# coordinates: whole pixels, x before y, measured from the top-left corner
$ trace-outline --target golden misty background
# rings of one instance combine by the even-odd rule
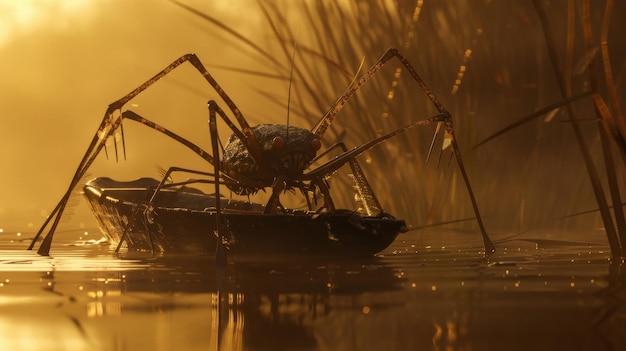
[[[187,52],[194,52],[210,64],[259,68],[258,63],[241,53],[222,35],[213,35],[203,22],[168,1],[93,1],[25,2],[5,1],[1,5],[0,67],[2,79],[0,83],[2,150],[0,160],[3,170],[1,183],[0,228],[25,231],[36,229],[64,192],[108,104],[127,93],[176,58]],[[208,140],[206,101],[210,95],[208,87],[189,66],[181,69],[161,84],[134,101],[142,112],[150,111],[150,100],[162,101],[156,108],[181,123],[165,123],[182,134],[199,141]],[[141,172],[133,174],[133,170],[144,169],[146,175],[157,176],[155,164],[167,168],[171,161],[195,157],[155,133],[144,133],[132,124],[129,128],[127,161],[101,158],[90,173],[94,176],[109,174],[123,178],[141,176]],[[258,35],[257,40],[265,40],[253,24],[263,19],[246,9],[250,2],[228,2],[208,7],[211,13],[238,28],[246,35]],[[249,81],[245,76],[232,79],[232,73],[215,71],[215,75],[227,91],[238,92],[233,96],[246,111],[257,107],[238,98],[250,94]],[[193,118],[186,116],[191,109],[198,113]],[[260,123],[259,119],[252,118],[251,123]]]

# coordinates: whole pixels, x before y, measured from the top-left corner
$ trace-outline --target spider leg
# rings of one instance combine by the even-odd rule
[[[214,158],[207,152],[195,144],[162,126],[158,124],[153,122],[146,118],[130,110],[122,112],[122,118],[132,120],[139,123],[149,127],[155,130],[160,132],[184,145],[190,149],[195,153],[204,159],[208,162],[212,164],[214,163]]]
[[[323,178],[316,178],[310,182],[319,189],[324,199],[324,203],[322,207],[317,211],[321,211],[322,209],[326,209],[327,211],[331,211],[335,209],[334,203],[330,194],[329,186]]]
[[[334,158],[304,175],[304,179],[318,180],[327,175],[332,173],[365,151],[389,138],[402,133],[412,128],[425,125],[430,123],[445,122],[446,126],[450,125],[450,118],[449,114],[439,114],[431,118],[415,122],[397,130],[375,139],[342,154]],[[447,127],[446,131],[451,139],[451,143],[472,204],[481,232],[485,249],[485,254],[489,255],[495,252],[495,248],[484,227],[471,186],[464,167],[458,146],[455,141],[451,127]]]
[[[468,178],[463,164],[459,148],[454,135],[450,114],[447,110],[420,76],[404,55],[394,48],[389,48],[363,76],[357,81],[349,85],[344,92],[311,130],[320,140],[324,133],[341,109],[363,84],[369,80],[374,74],[380,70],[382,66],[394,57],[398,59],[405,67],[412,77],[422,89],[439,113],[449,117],[445,122],[446,132],[456,157],[457,162],[465,183],[475,214],[476,219],[482,234],[486,255],[495,252],[495,247],[488,236],[480,215],[478,207]]]
[[[263,183],[253,180],[241,175],[229,174],[228,176],[239,182],[249,188],[263,189],[265,186]],[[209,109],[219,116],[228,123],[229,122],[228,118],[224,112],[215,101],[212,100],[208,102],[209,106]],[[263,162],[257,161],[261,159],[253,157],[262,172],[268,173],[267,167],[270,165],[264,164]],[[239,138],[243,141],[247,140],[243,134],[235,132]],[[259,146],[256,141],[254,142],[258,151]],[[248,148],[248,151],[252,152],[253,151]]]
[[[123,97],[110,104],[105,112],[104,116],[74,175],[66,192],[29,245],[28,250],[32,250],[36,242],[51,220],[54,219],[50,229],[44,238],[38,250],[38,254],[45,256],[49,255],[53,235],[73,190],[82,177],[100,152],[105,146],[106,141],[120,125],[121,119],[117,112],[129,101],[184,62],[189,61],[204,77],[231,109],[242,127],[243,133],[250,138],[243,139],[250,143],[249,147],[253,157],[259,154],[252,132],[245,119],[234,103],[206,70],[195,54],[188,54],[180,57],[148,80]]]
[[[211,138],[211,142],[214,156],[217,160],[213,163],[214,169],[215,195],[216,199],[216,203],[215,207],[216,213],[215,219],[216,223],[217,242],[215,256],[215,262],[217,267],[225,267],[227,263],[226,252],[224,245],[224,234],[221,225],[222,219],[220,195],[220,166],[219,155],[218,138],[216,115],[216,110],[220,107],[213,101],[208,101],[209,115],[209,126]]]
[[[41,243],[37,253],[43,256],[48,256],[50,249],[54,233],[64,210],[71,196],[73,190],[77,184],[82,178],[97,156],[104,147],[107,139],[114,133],[121,123],[121,118],[117,117],[113,118],[107,114],[101,122],[89,146],[77,168],[73,177],[65,193],[50,215],[42,225],[27,249],[32,250],[35,244],[52,219],[53,221],[51,227]]]
[[[117,129],[121,127],[123,119],[129,119],[147,126],[162,133],[184,145],[190,149],[208,162],[214,164],[213,156],[198,146],[164,127],[159,125],[132,111],[128,110],[123,112],[119,115],[115,115],[115,109],[109,114],[105,115],[82,159],[78,166],[66,192],[54,209],[50,215],[42,225],[27,249],[31,251],[37,241],[52,220],[52,224],[37,252],[41,255],[48,257],[54,233],[73,190],[84,175],[95,159],[105,146],[108,139],[113,136]],[[252,186],[263,186],[254,181],[241,176],[237,177],[228,177],[238,182]],[[222,111],[221,115],[227,120],[226,116]]]
[[[279,196],[281,192],[283,192],[285,188],[285,178],[283,175],[279,175],[279,176],[275,178],[272,187],[272,193],[265,207],[264,214],[275,214],[278,208],[284,212],[284,208],[280,202]]]
[[[241,128],[241,132],[246,136],[241,140],[245,142],[246,146],[254,160],[260,163],[261,157],[261,151],[251,128],[238,108],[235,104],[209,73],[197,56],[194,54],[189,54],[182,57],[188,57],[189,62],[197,69],[220,96],[229,108],[237,120]],[[223,112],[219,114],[227,121]]]
[[[203,149],[190,141],[184,138],[162,126],[157,124],[138,114],[130,110],[122,112],[122,117],[126,119],[130,119],[147,126],[166,135],[184,145],[211,164],[215,166],[215,155],[211,155]],[[240,175],[230,175],[222,174],[226,181],[231,182],[237,182],[245,185],[249,187],[254,187],[261,188],[265,185],[261,183]],[[228,119],[225,114],[213,100],[208,103],[213,105],[216,112],[225,119]]]
[[[186,54],[177,59],[150,79],[123,97],[109,105],[105,115],[110,115],[115,111],[121,109],[126,103],[184,62],[189,62],[205,79],[226,104],[234,115],[242,130],[240,130],[222,113],[220,114],[232,130],[245,142],[247,147],[255,161],[260,160],[260,149],[251,128],[239,109],[231,98],[226,93],[204,66],[198,57],[194,54]]]
[[[311,179],[320,178],[332,173],[364,152],[369,149],[396,135],[403,133],[412,128],[423,126],[429,124],[445,121],[450,117],[447,115],[439,114],[432,117],[415,122],[405,126],[392,132],[370,141],[341,154],[330,160],[324,164],[310,171],[304,175],[304,179]]]
[[[312,129],[311,132],[321,139],[323,135],[334,119],[339,112],[347,102],[358,90],[363,84],[373,77],[382,67],[386,63],[394,57],[400,60],[414,79],[426,94],[438,111],[443,114],[449,114],[449,113],[422,79],[406,58],[396,48],[389,48],[363,75],[360,79],[351,83],[345,91],[315,125]]]
[[[314,188],[312,189],[303,184],[300,184],[299,189],[302,194],[305,198],[308,210],[310,211],[313,209],[313,205],[309,196],[309,191],[314,192],[315,190]],[[314,196],[316,195],[314,194],[313,194]]]
[[[352,177],[355,183],[355,188],[361,201],[367,215],[371,216],[382,213],[382,207],[380,204],[355,157],[354,157],[347,161],[349,163],[352,173]],[[345,154],[348,150],[344,142],[339,142],[331,146],[314,158],[311,162],[313,162],[317,159],[335,149],[340,148]]]

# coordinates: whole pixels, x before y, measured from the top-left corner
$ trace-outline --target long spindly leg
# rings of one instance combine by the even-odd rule
[[[215,195],[216,199],[216,225],[217,241],[215,257],[216,266],[222,268],[227,265],[226,252],[224,245],[224,234],[221,225],[222,220],[221,215],[222,217],[220,202],[220,166],[218,142],[219,138],[217,129],[216,112],[220,107],[213,101],[208,101],[209,115],[209,126],[212,146],[214,157],[217,160],[213,163],[214,169]]]
[[[122,118],[132,120],[149,127],[164,134],[182,144],[190,149],[195,153],[204,159],[208,162],[212,164],[214,161],[213,157],[207,152],[195,144],[162,126],[130,110],[122,112]]]
[[[52,224],[38,250],[38,254],[47,256],[49,254],[54,233],[67,203],[71,195],[73,190],[98,155],[105,146],[107,141],[122,124],[123,119],[129,119],[147,126],[160,132],[184,145],[211,164],[214,162],[212,156],[207,152],[198,146],[164,127],[161,126],[134,112],[128,110],[123,112],[118,116],[113,117],[105,116],[93,138],[78,167],[69,186],[64,195],[31,242],[28,249],[31,250],[40,236],[47,227],[51,220],[53,220]],[[238,177],[235,181],[253,186],[260,185],[253,181],[242,177]],[[222,112],[224,119],[228,119]]]
[[[329,192],[328,188],[324,182],[324,178],[328,175],[331,174],[346,164],[355,161],[355,158],[367,150],[375,146],[392,137],[405,132],[409,129],[434,123],[444,122],[449,119],[449,115],[439,114],[432,117],[412,123],[406,126],[361,145],[343,153],[335,157],[323,164],[304,174],[303,180],[308,180],[318,187],[323,194],[325,203],[324,207],[328,209],[334,208]],[[360,184],[373,195],[373,192],[369,186],[363,175],[364,183]],[[376,199],[376,206],[380,209],[380,205]],[[355,179],[359,186],[359,181]],[[383,211],[379,210],[379,213]]]
[[[50,220],[54,219],[53,223],[40,246],[38,250],[38,254],[47,256],[49,253],[54,233],[67,203],[72,193],[78,182],[83,176],[103,148],[105,147],[107,139],[112,136],[121,125],[123,119],[126,118],[136,121],[159,131],[176,140],[186,146],[212,164],[213,158],[206,151],[194,144],[163,127],[131,111],[126,111],[114,118],[104,118],[84,156],[80,163],[66,192],[51,214],[42,226],[27,249],[31,250],[41,234],[49,224]]]
[[[242,129],[241,133],[246,136],[245,142],[253,158],[259,159],[260,152],[250,127],[238,108],[221,87],[209,73],[195,54],[187,54],[177,59],[155,75],[129,93],[109,105],[99,126],[93,138],[75,172],[66,192],[42,226],[27,249],[31,250],[52,219],[52,225],[38,250],[39,255],[49,255],[50,247],[55,230],[62,215],[73,190],[102,149],[106,146],[106,141],[119,126],[121,122],[119,112],[125,104],[183,63],[188,61],[202,74],[205,79],[228,105],[238,121]]]
[[[51,227],[37,251],[38,255],[49,256],[54,233],[72,192],[78,183],[100,152],[106,146],[106,141],[120,125],[121,119],[116,113],[120,110],[122,106],[179,65],[184,62],[190,60],[190,55],[186,55],[181,57],[173,62],[150,79],[125,96],[109,105],[100,124],[75,172],[65,193],[50,215],[41,227],[29,245],[27,250],[32,250],[39,237],[47,227],[51,220],[53,220]],[[226,95],[220,88],[217,93],[221,95]]]
[[[383,212],[380,203],[375,195],[360,166],[355,157],[348,161],[352,172],[352,176],[355,183],[355,188],[357,191],[365,212],[370,216],[377,215]],[[344,142],[339,142],[331,146],[314,158],[311,162],[313,162],[337,148],[341,149],[345,154],[348,150]]]
[[[331,211],[335,210],[335,206],[331,196],[329,187],[326,181],[322,178],[318,178],[311,180],[311,183],[320,190],[324,199],[324,205],[316,211],[319,212],[325,209],[327,211]]]
[[[194,54],[187,54],[180,57],[150,79],[120,99],[109,105],[104,117],[114,113],[114,111],[120,110],[126,103],[177,67],[185,62],[189,62],[199,72],[218,94],[226,104],[234,115],[240,126],[241,130],[235,127],[230,120],[223,115],[222,116],[229,126],[245,143],[254,160],[258,162],[260,159],[260,150],[255,137],[248,123],[235,103],[226,93],[204,66],[198,57]]]
[[[304,174],[304,179],[311,180],[324,177],[327,175],[332,173],[364,152],[373,147],[392,137],[403,133],[410,129],[434,123],[443,122],[448,121],[449,115],[439,114],[432,117],[414,122],[394,131],[356,147],[337,156],[312,170]]]
[[[279,176],[275,178],[271,188],[272,189],[272,193],[265,207],[264,214],[275,214],[279,210],[286,211],[280,202],[280,193],[284,191],[285,187],[285,178],[283,175],[279,175]]]
[[[382,66],[394,57],[398,59],[405,67],[409,73],[428,97],[439,113],[450,116],[449,112],[438,99],[407,59],[396,48],[389,48],[379,59],[358,81],[354,82],[350,85],[312,129],[312,133],[321,138],[326,130],[330,125],[335,117],[346,103],[364,83],[368,81],[374,74],[380,70]],[[451,117],[445,123],[447,135],[453,149],[456,159],[467,189],[483,239],[486,255],[495,252],[495,247],[488,236],[485,228],[463,163],[458,145],[456,141],[452,124]]]
[[[335,171],[361,154],[365,151],[396,135],[403,133],[412,128],[423,126],[429,124],[442,122],[449,126],[450,120],[449,114],[440,114],[427,119],[418,121],[401,128],[341,154],[309,172],[305,174],[305,179],[314,180],[319,180]],[[486,254],[490,254],[495,252],[495,247],[484,229],[480,215],[461,159],[460,154],[450,130],[447,129],[446,131],[451,139],[453,150],[457,156],[457,160],[468,190],[481,231]]]
[[[106,141],[115,131],[121,123],[121,118],[117,118],[111,119],[107,116],[105,116],[91,142],[81,161],[78,166],[67,190],[50,215],[42,225],[30,244],[27,250],[32,250],[36,242],[52,220],[52,224],[49,230],[37,251],[39,255],[48,256],[50,249],[54,233],[66,206],[73,191],[77,184],[91,165],[106,143]]]
[[[395,57],[400,60],[402,64],[406,67],[410,74],[422,89],[439,112],[443,114],[449,114],[433,93],[406,58],[396,48],[389,48],[363,75],[361,78],[353,82],[335,102],[316,124],[312,129],[311,132],[321,139],[323,135],[334,119],[351,97],[357,92],[359,88],[369,80],[390,60]]]
[[[258,151],[257,155],[254,150],[250,150],[253,156],[257,156],[260,151],[257,146],[255,138],[248,123],[232,99],[226,93],[207,70],[199,59],[195,54],[186,54],[177,59],[154,76],[123,97],[110,104],[104,116],[110,115],[115,111],[120,110],[125,104],[176,68],[185,62],[192,64],[197,71],[200,72],[205,79],[213,88],[227,105],[239,123],[243,134],[247,137],[244,139],[250,143],[249,147]]]
[[[122,117],[126,119],[130,119],[140,123],[160,132],[184,145],[214,166],[215,162],[214,157],[198,146],[188,140],[165,128],[130,110],[122,112]],[[240,175],[229,175],[221,174],[225,177],[227,182],[237,182],[252,188],[252,187],[261,188],[265,186],[261,183]],[[218,105],[213,102],[216,113],[221,116],[224,120],[228,120],[228,119],[223,110],[220,109]]]

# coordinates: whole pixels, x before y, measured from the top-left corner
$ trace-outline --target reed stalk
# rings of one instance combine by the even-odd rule
[[[572,104],[567,104],[566,109],[569,119],[586,167],[587,171],[600,212],[601,217],[604,224],[611,251],[612,258],[618,258],[622,256],[622,251],[606,197],[603,190],[600,178],[589,151],[581,129],[577,121],[576,114]],[[533,0],[533,4],[542,27],[549,57],[552,67],[561,95],[564,100],[569,98],[568,89],[559,65],[558,58],[551,28],[545,12],[539,0]]]
[[[620,249],[620,256],[625,256],[626,234],[626,221],[624,214],[620,192],[612,152],[609,136],[611,136],[623,158],[625,150],[624,145],[624,140],[619,132],[616,122],[600,95],[598,82],[594,60],[591,60],[587,68],[589,76],[589,82],[592,93],[593,92],[595,112],[598,119],[598,127],[606,169],[607,178],[611,197],[613,205],[613,211],[618,229]],[[586,56],[590,55],[593,48],[591,20],[590,19],[590,4],[589,0],[583,0],[582,9],[582,21]],[[605,13],[605,24],[610,16],[610,5]],[[610,68],[605,73],[610,74]],[[617,105],[619,112],[619,104],[616,99]]]

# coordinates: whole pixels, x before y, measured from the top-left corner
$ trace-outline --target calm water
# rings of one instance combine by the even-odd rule
[[[0,350],[405,350],[626,350],[626,319],[625,296],[618,263],[611,266],[603,232],[555,234],[551,233],[528,233],[509,239],[506,234],[496,235],[498,252],[488,259],[483,258],[478,234],[466,232],[422,231],[403,234],[380,256],[369,259],[345,260],[295,257],[230,259],[227,269],[216,271],[212,257],[116,257],[107,245],[56,241],[50,259],[22,249],[28,245],[13,233],[0,233]]]

